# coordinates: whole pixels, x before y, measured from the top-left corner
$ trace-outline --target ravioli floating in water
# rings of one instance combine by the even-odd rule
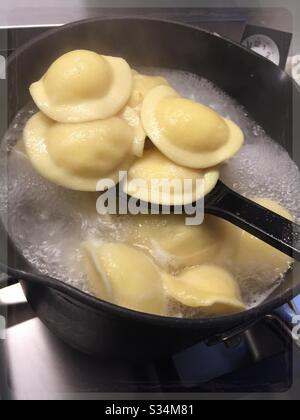
[[[168,274],[164,274],[164,283],[168,294],[176,301],[186,306],[194,308],[202,309],[205,314],[224,314],[240,312],[246,308],[242,301],[240,289],[237,283],[229,272],[215,265],[203,265],[186,269],[178,276],[173,276]]]
[[[204,170],[196,170],[178,165],[170,160],[156,149],[150,149],[145,151],[143,157],[136,160],[130,168],[127,181],[124,184],[124,192],[138,199],[156,204],[171,205],[183,205],[195,202],[211,191],[215,186],[219,177],[219,170],[216,168],[211,168]]]
[[[65,123],[68,122],[84,122],[99,119],[104,119],[115,115],[124,107],[130,96],[132,89],[132,73],[130,67],[124,59],[120,58],[100,55],[94,52],[87,50],[74,50],[63,55],[53,62],[45,74],[41,79],[30,86],[30,93],[35,103],[42,112],[54,120]]]
[[[216,218],[207,214],[202,224],[197,226],[187,226],[185,223],[185,215],[137,215],[130,218],[128,225],[128,239],[131,243],[146,247],[156,260],[161,259],[171,267],[176,269],[188,266],[197,265],[214,261],[222,252],[223,239],[222,232]]]
[[[244,138],[242,131],[234,122],[224,118],[208,107],[190,100],[180,97],[178,93],[170,87],[166,86],[158,86],[150,91],[143,102],[141,114],[143,125],[147,134],[158,149],[170,159],[180,165],[192,168],[206,168],[214,166],[229,158],[237,152],[243,144]]]
[[[133,89],[129,100],[128,105],[138,110],[140,110],[142,103],[146,96],[154,87],[164,85],[168,86],[169,85],[167,81],[164,77],[156,76],[151,76],[140,74],[134,71],[133,76]]]
[[[293,259],[250,234],[232,225],[229,233],[231,241],[236,243],[236,254],[234,258],[233,270],[237,272],[240,277],[247,279],[255,278],[258,281],[267,285],[274,283],[280,276],[288,270],[293,262]],[[258,204],[291,221],[293,220],[292,215],[284,208],[277,203],[267,198],[255,198],[254,201]]]
[[[27,154],[34,168],[43,176],[53,182],[66,188],[83,191],[96,191],[97,184],[102,178],[107,178],[117,182],[119,175],[119,171],[127,171],[133,159],[132,154],[133,131],[121,118],[115,117],[109,119],[83,123],[65,124],[55,122],[39,112],[32,117],[26,124],[23,134]]]
[[[161,274],[159,270],[150,258],[141,251],[131,246],[120,243],[110,243],[102,244],[96,241],[88,241],[82,244],[82,248],[85,258],[85,264],[89,282],[91,288],[97,297],[127,308],[142,312],[161,315],[165,314],[166,306],[166,302],[164,289]]]

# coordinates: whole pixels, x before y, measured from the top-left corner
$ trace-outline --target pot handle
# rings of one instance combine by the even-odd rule
[[[222,342],[225,344],[235,343],[239,336],[262,320],[264,319],[269,320],[278,324],[290,338],[294,341],[296,347],[300,352],[300,311],[296,306],[291,303],[287,303],[273,312],[273,313],[241,325],[229,331],[220,334],[210,338],[211,339],[206,340],[206,344],[209,346],[213,346]]]
[[[297,314],[295,305],[291,302],[286,304],[274,311],[273,315],[268,315],[267,318],[278,323],[282,327],[284,331],[294,342],[297,349],[300,350],[300,313]]]

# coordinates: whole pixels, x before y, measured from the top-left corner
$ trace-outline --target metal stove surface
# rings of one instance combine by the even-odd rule
[[[0,291],[0,303],[7,306],[7,328],[5,340],[0,341],[2,349],[2,388],[0,394],[4,398],[17,400],[28,399],[104,398],[129,395],[140,398],[146,394],[164,396],[176,393],[197,396],[208,394],[228,393],[252,396],[253,393],[266,393],[271,397],[279,394],[286,396],[287,392],[295,390],[295,380],[293,373],[296,364],[300,373],[300,353],[294,352],[298,359],[294,360],[291,340],[287,337],[282,329],[271,320],[264,320],[236,339],[210,347],[203,343],[193,347],[167,360],[152,361],[145,365],[132,365],[93,359],[70,348],[54,336],[35,316],[30,309],[19,285],[15,285]]]

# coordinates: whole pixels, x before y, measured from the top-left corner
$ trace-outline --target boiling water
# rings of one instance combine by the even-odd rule
[[[29,161],[22,151],[11,150],[22,135],[22,130],[27,120],[36,110],[33,105],[28,105],[16,116],[1,145],[0,178],[0,214],[12,238],[25,256],[40,272],[50,275],[79,288],[89,292],[86,278],[83,272],[80,245],[82,241],[95,238],[105,241],[123,241],[124,237],[125,220],[117,217],[98,215],[95,210],[97,195],[92,193],[84,193],[67,190],[51,183],[38,175],[31,166]],[[225,117],[235,121],[245,133],[245,144],[239,153],[222,167],[222,180],[230,187],[248,197],[265,197],[277,201],[286,208],[298,219],[300,218],[300,175],[298,169],[285,151],[268,137],[261,128],[250,119],[243,108],[208,81],[197,76],[183,72],[163,69],[144,69],[146,73],[164,75],[173,87],[180,93],[186,97],[205,104],[216,110]],[[243,295],[248,307],[258,304],[269,294],[273,286],[266,288],[251,281],[242,283]],[[187,315],[191,316],[196,314],[190,312],[186,314],[183,308],[178,307],[171,313],[180,316]],[[160,263],[164,264],[163,255]]]

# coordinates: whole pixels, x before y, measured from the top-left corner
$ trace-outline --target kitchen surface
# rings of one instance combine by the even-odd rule
[[[195,399],[226,398],[226,392],[237,398],[250,399],[284,399],[299,398],[300,384],[300,350],[292,341],[286,328],[276,313],[270,314],[244,331],[230,336],[216,337],[208,342],[197,345],[166,360],[153,360],[148,363],[136,365],[95,360],[71,349],[53,335],[35,316],[26,301],[19,284],[0,290],[0,314],[7,310],[6,331],[0,326],[0,371],[2,371],[0,383],[0,399],[51,399],[81,398],[88,399],[130,398],[141,399],[150,398]],[[171,2],[158,2],[160,7],[141,7],[141,2],[130,2],[131,10],[124,9],[124,2],[102,2],[102,7],[96,7],[99,2],[72,1],[72,7],[65,2],[52,1],[48,8],[41,8],[38,1],[32,1],[24,7],[24,1],[14,1],[0,5],[0,82],[5,83],[4,63],[7,57],[22,44],[53,26],[84,18],[99,16],[121,16],[125,14],[154,17],[180,21],[197,26],[253,48],[259,53],[266,49],[269,58],[284,68],[292,63],[287,58],[300,52],[300,28],[296,28],[295,21],[300,8],[293,12],[293,2],[286,2],[285,8],[275,7],[281,2],[270,2],[271,8],[266,7],[263,2],[246,2],[215,2],[215,7],[196,7],[197,2],[178,2],[178,7],[161,7]],[[262,32],[272,41],[262,47],[256,37]],[[296,298],[291,304],[296,314],[300,314],[300,298]],[[289,312],[291,306],[280,309]],[[253,44],[248,40],[254,36]]]
[[[156,397],[160,399],[169,398],[180,399],[222,398],[222,393],[229,392],[239,398],[255,399],[259,398],[282,399],[295,398],[299,395],[300,379],[300,355],[299,348],[294,349],[290,339],[274,314],[258,323],[244,333],[225,342],[214,345],[199,344],[167,360],[152,361],[144,365],[139,364],[135,365],[115,362],[103,362],[83,355],[71,349],[56,338],[34,315],[28,306],[19,285],[16,285],[1,291],[1,302],[8,305],[7,331],[5,340],[0,341],[2,349],[3,382],[1,390],[2,398],[17,399],[63,399],[68,398],[81,399],[131,398],[142,399]]]

